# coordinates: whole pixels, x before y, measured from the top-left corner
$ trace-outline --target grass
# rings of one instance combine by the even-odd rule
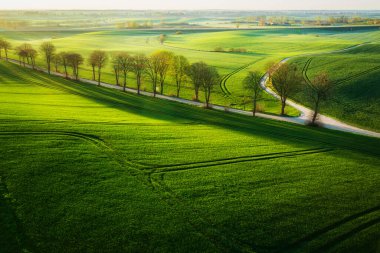
[[[154,51],[160,49],[170,50],[177,54],[185,55],[192,62],[202,60],[216,67],[222,76],[229,77],[226,81],[224,87],[232,94],[226,95],[221,88],[216,86],[212,98],[213,103],[241,109],[251,110],[251,104],[244,101],[246,93],[243,88],[242,81],[249,71],[256,70],[265,73],[268,62],[278,62],[286,57],[312,53],[322,53],[345,48],[365,42],[379,40],[378,27],[372,28],[343,28],[297,29],[299,28],[231,31],[206,30],[185,30],[182,34],[178,34],[174,31],[146,30],[130,31],[111,30],[101,31],[68,31],[0,32],[0,36],[8,39],[15,45],[27,42],[37,47],[45,40],[52,40],[57,47],[59,51],[74,51],[81,52],[86,58],[94,49],[106,49],[110,54],[121,50],[133,53],[142,53],[149,54]],[[280,114],[280,103],[268,95],[264,95],[264,100],[259,102],[259,109],[264,112],[274,114]],[[194,94],[191,87],[191,83],[187,82],[185,87],[182,91],[181,98],[192,99]],[[232,48],[245,48],[248,53],[213,52],[218,46],[228,50]],[[103,76],[103,80],[110,83],[115,83],[112,68],[108,65]],[[170,96],[175,94],[175,82],[168,77],[165,93]],[[80,71],[80,76],[91,79],[91,68],[84,64]],[[168,38],[164,45],[160,45],[157,38],[162,33],[168,34]],[[149,79],[145,78],[142,88],[150,92],[151,88]],[[287,115],[292,116],[298,116],[300,112],[291,108],[287,108]],[[130,73],[128,86],[136,87],[134,75]],[[43,58],[39,56],[38,64],[44,66]],[[14,54],[10,54],[13,58],[17,58]]]
[[[379,168],[380,140],[322,129],[317,129],[203,109],[147,97],[142,97],[49,76],[8,63],[0,63],[0,151],[1,155],[0,166],[0,235],[0,252],[170,252],[205,252],[238,251],[270,252],[343,251],[353,248],[358,252],[377,252],[379,225],[378,187],[380,179]]]
[[[377,131],[380,131],[380,86],[377,84],[380,77],[380,44],[376,43],[372,43],[341,53],[308,56],[296,58],[294,61],[300,66],[300,69],[304,69],[304,78],[312,80],[317,73],[323,72],[327,72],[330,78],[335,83],[335,88],[331,100],[323,105],[322,112],[357,126]],[[295,99],[306,105],[311,106],[304,91],[295,96]]]

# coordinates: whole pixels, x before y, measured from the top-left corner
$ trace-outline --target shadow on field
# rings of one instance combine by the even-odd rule
[[[170,121],[170,122],[179,123],[195,122],[201,124],[207,124],[227,129],[231,131],[236,131],[255,136],[259,136],[289,143],[312,145],[312,146],[340,148],[352,150],[369,155],[380,156],[380,140],[373,138],[335,131],[324,129],[318,129],[258,118],[252,118],[245,116],[229,113],[210,110],[206,110],[192,106],[145,96],[140,96],[106,88],[95,86],[48,75],[8,64],[0,64],[0,70],[8,76],[14,79],[44,87],[61,91],[86,98],[104,106],[151,118]]]

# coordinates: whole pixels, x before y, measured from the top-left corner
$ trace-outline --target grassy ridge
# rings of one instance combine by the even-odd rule
[[[10,64],[0,63],[0,133],[2,158],[0,162],[1,190],[1,219],[0,233],[8,236],[0,241],[0,252],[16,252],[23,249],[42,252],[122,252],[129,251],[152,252],[184,251],[189,252],[250,251],[262,252],[293,251],[303,252],[321,248],[343,250],[355,245],[359,252],[375,252],[379,227],[375,220],[379,217],[377,188],[380,178],[378,167],[380,151],[379,140],[326,130],[318,130],[277,122],[206,110],[146,97],[142,97],[47,76]],[[355,232],[345,239],[341,237],[351,231]]]

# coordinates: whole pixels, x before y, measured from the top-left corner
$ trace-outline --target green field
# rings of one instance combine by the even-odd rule
[[[322,107],[322,112],[360,127],[371,129],[380,132],[380,43],[373,43],[364,45],[346,52],[323,55],[308,56],[297,58],[294,61],[299,65],[299,69],[303,71],[303,75],[305,79],[312,80],[317,73],[323,72],[327,72],[334,83],[335,88],[331,100]],[[310,105],[305,92],[301,92],[295,96],[296,100],[306,105]]]
[[[380,227],[379,185],[380,181],[380,140],[323,129],[317,129],[203,109],[147,97],[142,97],[49,76],[2,61],[0,68],[0,252],[294,252],[378,252]],[[79,50],[85,45],[99,45],[96,35],[77,34],[54,40],[57,45],[71,45]],[[245,63],[241,59],[252,58],[246,55],[203,53],[199,57],[210,56],[210,63],[218,64],[218,57],[230,56],[225,73]],[[347,47],[348,43],[333,43],[330,49]],[[121,36],[130,42],[138,36]],[[74,37],[81,38],[79,45],[72,43]],[[107,36],[102,33],[98,37],[105,40]],[[42,37],[32,41],[37,44]],[[110,41],[116,37],[112,34]]]
[[[14,46],[26,42],[30,43],[37,48],[42,41],[51,40],[55,44],[59,51],[73,51],[80,52],[86,57],[95,49],[103,49],[111,54],[118,51],[127,51],[131,53],[143,53],[148,54],[160,49],[170,50],[177,54],[185,55],[191,62],[204,61],[209,64],[215,66],[223,77],[220,86],[215,88],[211,103],[242,109],[251,110],[251,104],[246,102],[246,93],[243,89],[242,81],[248,71],[257,70],[264,73],[269,62],[278,62],[286,57],[308,54],[323,53],[346,48],[366,42],[379,42],[380,34],[378,27],[358,27],[356,28],[330,28],[308,29],[302,28],[222,31],[216,30],[183,30],[181,34],[176,34],[176,30],[130,30],[123,31],[117,30],[95,31],[77,31],[73,30],[61,31],[0,32],[0,36],[10,40]],[[264,112],[272,114],[280,114],[280,103],[268,95],[264,95],[264,100],[259,102],[259,109]],[[182,91],[181,97],[188,99],[193,99],[193,91],[191,83],[187,82],[185,87]],[[115,83],[112,68],[108,65],[103,76],[103,82]],[[165,91],[167,95],[175,95],[175,87],[174,82],[170,77]],[[89,65],[83,65],[80,74],[83,78],[91,78],[91,71]],[[168,38],[164,45],[160,44],[157,38],[163,33],[167,34]],[[151,91],[150,79],[145,78],[143,86],[144,90]],[[247,53],[234,53],[228,52],[232,48],[245,48]],[[136,87],[134,75],[130,73],[128,86]],[[287,115],[296,116],[300,113],[288,106]],[[39,57],[37,61],[39,65],[44,66],[43,58]],[[214,52],[217,47],[223,48],[226,52]],[[10,54],[12,58],[17,58],[14,54]]]

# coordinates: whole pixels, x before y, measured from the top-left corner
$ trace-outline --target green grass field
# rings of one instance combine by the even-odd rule
[[[380,75],[380,43],[371,43],[342,53],[308,56],[297,58],[294,61],[299,65],[299,69],[303,71],[303,75],[305,79],[312,80],[317,73],[323,72],[327,72],[335,86],[331,100],[322,107],[322,112],[360,127],[380,131],[380,85],[379,81]],[[304,104],[311,106],[304,91],[295,96],[296,100]]]
[[[242,109],[251,110],[251,104],[245,102],[246,93],[243,88],[242,81],[249,71],[256,70],[264,73],[269,62],[279,62],[282,58],[313,53],[323,53],[346,48],[361,43],[379,41],[380,37],[379,27],[359,28],[339,28],[301,29],[303,28],[223,31],[213,30],[185,30],[180,34],[176,34],[176,30],[132,30],[122,31],[118,30],[96,31],[60,31],[16,32],[9,31],[0,32],[0,36],[9,39],[13,45],[18,45],[24,42],[29,42],[37,48],[44,40],[52,40],[59,51],[72,51],[81,52],[86,58],[94,48],[105,50],[111,54],[118,51],[127,51],[131,53],[142,53],[149,54],[157,50],[163,49],[172,51],[177,54],[185,55],[191,62],[204,61],[209,64],[215,66],[224,78],[219,87],[215,87],[214,93],[212,97],[212,103]],[[259,109],[264,112],[274,114],[280,114],[280,103],[268,95],[264,95],[264,100],[259,102]],[[110,65],[105,70],[103,81],[115,84],[115,79]],[[180,96],[187,99],[193,99],[193,91],[188,81]],[[227,51],[232,48],[245,48],[247,53],[213,52],[219,46]],[[167,95],[175,95],[175,87],[174,82],[170,77],[165,91]],[[83,65],[80,71],[80,75],[86,78],[91,78],[91,71],[89,65]],[[168,38],[164,45],[159,44],[158,38],[161,33],[167,34]],[[145,77],[143,89],[150,91],[151,87],[149,79]],[[289,107],[286,113],[291,116],[298,116],[299,112]],[[130,74],[128,86],[136,87],[134,75]],[[37,61],[39,65],[44,66],[43,58],[39,57]],[[14,54],[10,54],[13,58],[17,58]]]
[[[380,140],[372,138],[213,111],[146,97],[142,97],[49,76],[2,61],[0,65],[0,252],[290,252],[379,252],[379,227]]]

